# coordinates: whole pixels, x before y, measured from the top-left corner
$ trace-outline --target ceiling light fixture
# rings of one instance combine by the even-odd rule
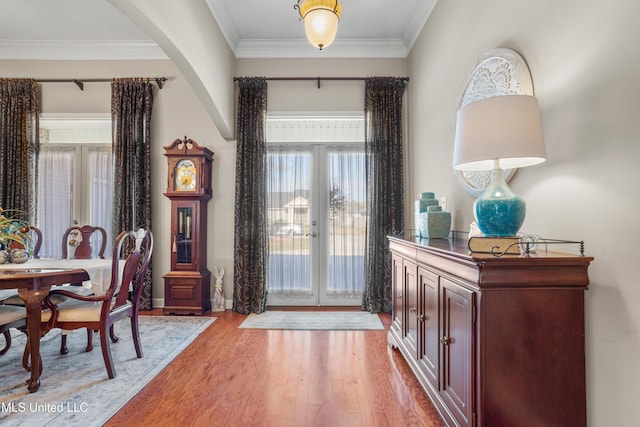
[[[342,10],[342,6],[338,0],[303,0],[302,6],[300,4],[301,0],[293,7],[298,10],[300,16],[304,23],[307,37],[310,43],[321,50],[329,46],[333,41],[337,32],[339,20]]]

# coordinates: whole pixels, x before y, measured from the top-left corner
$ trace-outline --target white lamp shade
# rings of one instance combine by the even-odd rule
[[[489,170],[494,168],[495,160],[499,160],[499,168],[508,169],[529,166],[545,162],[545,151],[539,106],[536,97],[524,95],[507,95],[494,97],[468,104],[461,108],[457,114],[453,160],[454,168],[461,170]]]

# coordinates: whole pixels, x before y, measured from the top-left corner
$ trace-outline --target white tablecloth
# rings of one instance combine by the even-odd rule
[[[20,264],[8,263],[0,264],[0,270],[5,269],[17,270],[18,269],[43,268],[78,269],[83,269],[89,274],[90,280],[83,283],[83,286],[92,288],[95,294],[99,295],[104,294],[110,285],[112,259],[29,259],[26,263]],[[124,264],[124,259],[120,263],[120,273]]]

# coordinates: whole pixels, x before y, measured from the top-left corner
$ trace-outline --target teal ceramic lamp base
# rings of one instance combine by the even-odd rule
[[[503,170],[499,168],[492,169],[490,184],[486,188],[484,192],[474,203],[474,214],[479,229],[486,236],[494,236],[499,237],[516,235],[524,221],[526,210],[526,205],[523,199],[512,191],[508,186],[504,178]]]

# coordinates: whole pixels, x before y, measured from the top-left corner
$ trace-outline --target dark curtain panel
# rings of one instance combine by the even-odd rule
[[[266,171],[266,152],[265,133],[267,102],[267,81],[262,78],[244,78],[238,80],[239,92],[238,102],[235,201],[234,281],[233,310],[245,314],[263,312],[266,306],[267,266],[266,205],[265,183]]]
[[[125,230],[133,230],[142,227],[152,230],[151,201],[151,140],[150,136],[154,86],[148,79],[114,79],[112,83],[112,97],[111,101],[114,174],[113,215],[112,222],[113,242],[119,232]],[[148,268],[141,293],[140,308],[144,310],[152,309],[152,295],[151,266]]]
[[[21,210],[27,213],[28,217],[23,219],[35,225],[37,209],[37,172],[39,148],[39,123],[40,85],[33,79],[0,79],[0,207],[7,209]]]
[[[380,312],[391,312],[392,307],[391,284],[391,257],[387,236],[404,229],[402,107],[402,100],[405,84],[405,79],[380,77],[366,79],[365,84],[365,145],[367,160],[367,191],[368,203],[367,242],[365,261],[365,281],[363,293],[362,309],[373,313]]]

